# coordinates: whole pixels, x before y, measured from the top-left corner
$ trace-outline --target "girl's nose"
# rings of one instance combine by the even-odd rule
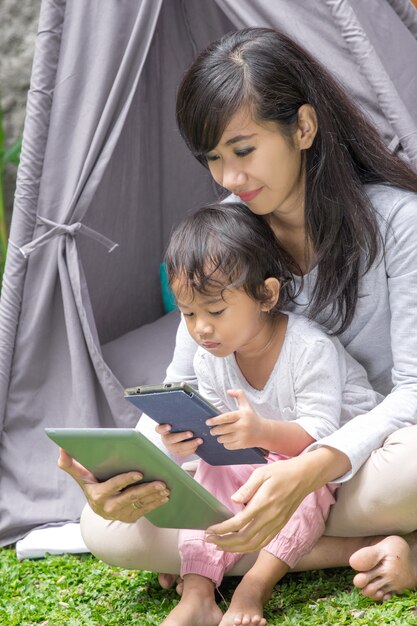
[[[196,322],[195,329],[196,333],[201,336],[205,336],[211,334],[213,330],[212,324],[210,324],[207,320],[199,318]]]

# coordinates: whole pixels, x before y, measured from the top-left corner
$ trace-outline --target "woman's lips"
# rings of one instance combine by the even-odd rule
[[[217,348],[220,344],[221,343],[215,342],[202,342],[201,344],[203,348],[210,350],[211,349]]]
[[[244,192],[242,192],[238,194],[241,200],[245,202],[249,202],[255,198],[260,192],[262,189],[262,187],[255,190]]]

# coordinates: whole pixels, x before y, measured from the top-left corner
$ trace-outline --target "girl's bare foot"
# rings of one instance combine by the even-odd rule
[[[222,617],[222,612],[213,599],[210,603],[207,599],[203,600],[196,595],[193,597],[189,597],[186,601],[182,598],[178,604],[161,624],[161,626],[218,626]]]
[[[218,626],[222,618],[223,614],[215,600],[214,589],[214,585],[210,580],[203,577],[191,574],[186,576],[184,580],[184,592],[178,604],[161,624],[160,626]]]
[[[174,584],[175,583],[178,576],[171,574],[160,573],[158,576],[158,581],[160,585],[163,589],[170,589]]]
[[[160,585],[164,589],[169,589],[176,585],[176,590],[178,595],[182,595],[183,589],[183,579],[178,575],[172,574],[160,573],[158,576],[158,581]]]
[[[219,626],[266,626],[266,620],[263,616],[263,607],[269,598],[272,590],[266,591],[264,584],[257,583],[256,579],[245,576],[234,592],[229,609],[224,615]]]
[[[406,537],[392,536],[387,537],[357,551],[352,555],[349,561],[352,568],[360,572],[353,579],[355,586],[362,590],[364,595],[379,601],[384,601],[388,599],[394,594],[401,594],[407,589],[415,589],[417,585],[417,536],[414,532]]]

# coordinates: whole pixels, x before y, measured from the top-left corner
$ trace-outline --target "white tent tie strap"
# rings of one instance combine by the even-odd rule
[[[84,235],[96,241],[106,247],[110,254],[119,245],[95,230],[80,222],[76,222],[72,224],[60,224],[39,215],[36,223],[46,225],[52,227],[47,232],[21,247],[17,246],[10,239],[9,242],[14,247],[18,248],[25,259],[33,252],[44,245],[57,236],[66,235],[74,237],[78,234]]]

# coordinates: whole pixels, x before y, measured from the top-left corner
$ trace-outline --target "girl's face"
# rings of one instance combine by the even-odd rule
[[[287,214],[304,207],[304,183],[301,133],[296,131],[291,141],[283,135],[276,123],[268,121],[262,122],[254,121],[246,109],[241,109],[230,120],[217,146],[206,154],[208,167],[215,181],[230,192],[240,197],[253,213],[260,215],[274,214],[278,217],[283,217]]]
[[[224,357],[234,353],[243,354],[256,352],[264,347],[265,342],[270,339],[269,327],[269,316],[265,314],[265,306],[254,300],[242,289],[235,289],[225,290],[222,294],[218,291],[205,295],[195,292],[180,280],[174,280],[172,287],[179,308],[185,319],[189,333],[198,344],[217,357]]]

